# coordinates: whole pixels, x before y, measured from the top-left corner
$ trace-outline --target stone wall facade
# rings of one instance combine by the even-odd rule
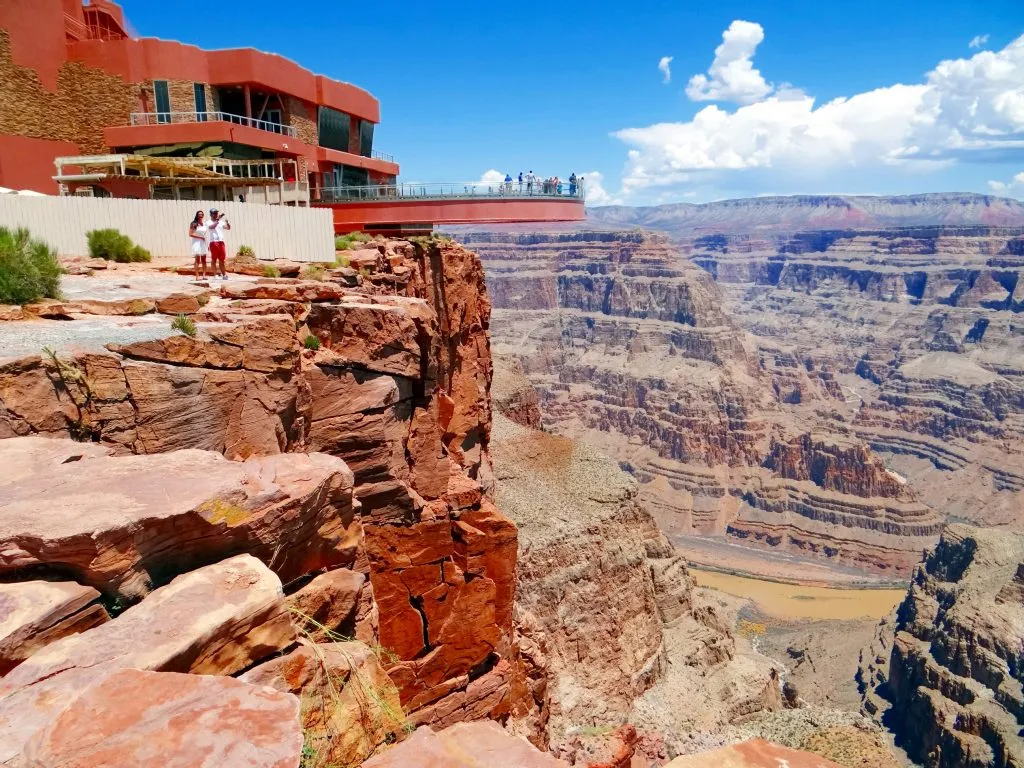
[[[310,146],[318,146],[318,131],[316,106],[292,96],[285,96],[281,99],[284,113],[283,119],[286,124],[295,128],[299,139]]]
[[[129,124],[131,112],[139,110],[141,103],[141,88],[118,77],[76,62],[64,62],[59,71],[56,92],[47,89],[33,69],[15,65],[12,59],[9,36],[5,30],[0,30],[0,133],[35,138],[77,143],[82,154],[98,154],[107,150],[103,140],[103,127]]]

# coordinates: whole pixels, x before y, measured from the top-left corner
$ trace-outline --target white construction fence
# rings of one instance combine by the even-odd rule
[[[202,209],[208,219],[209,201],[174,201],[64,196],[0,195],[0,226],[28,228],[33,236],[55,247],[60,255],[88,256],[86,233],[93,229],[115,228],[149,251],[154,259],[174,257],[190,262],[191,254],[188,228],[197,210]],[[242,244],[253,248],[257,257],[263,259],[283,258],[298,261],[331,261],[335,258],[333,221],[331,209],[265,205],[253,203],[219,202],[215,206],[228,217],[232,227],[226,238],[228,254],[233,255]]]

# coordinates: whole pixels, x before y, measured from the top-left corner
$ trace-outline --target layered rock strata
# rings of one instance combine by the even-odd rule
[[[783,385],[818,431],[854,437],[868,443],[916,491],[921,501],[953,517],[985,525],[1020,525],[1024,485],[1019,466],[1024,456],[1024,351],[1017,328],[1024,280],[1024,229],[966,224],[962,226],[925,225],[908,228],[792,232],[778,227],[755,235],[724,230],[713,236],[689,233],[681,238],[681,249],[717,280],[732,316],[755,337],[761,359],[777,358],[779,348],[787,349],[811,371],[827,367],[838,390],[823,401],[801,397],[798,385]]]
[[[783,346],[759,351],[725,314],[719,289],[664,238],[646,233],[603,231],[567,233],[464,232],[459,236],[482,254],[494,303],[494,336],[499,368],[521,371],[538,393],[544,428],[595,443],[640,480],[640,496],[665,530],[677,535],[729,538],[742,544],[783,550],[885,575],[909,573],[922,548],[935,541],[943,519],[888,474],[870,448],[854,435],[811,434],[819,416],[843,391],[829,362],[812,363]],[[529,397],[522,386],[503,383],[510,375],[497,377],[514,418]]]
[[[883,718],[913,759],[930,767],[1015,768],[1024,764],[1024,679],[1021,640],[1024,635],[1024,538],[1003,532],[954,525],[947,528],[939,542],[916,571],[906,598],[899,608],[894,624],[883,624],[874,647],[862,655],[861,679],[865,695],[865,710]]]
[[[497,500],[521,530],[517,609],[526,635],[543,648],[548,674],[549,732],[553,748],[569,756],[581,751],[573,746],[581,730],[630,724],[662,734],[680,734],[694,727],[694,717],[710,728],[750,712],[781,706],[777,680],[764,659],[737,658],[734,638],[713,607],[697,600],[685,564],[639,502],[636,482],[589,445],[521,427],[498,415],[493,429]],[[684,688],[687,692],[687,707],[677,705]]]

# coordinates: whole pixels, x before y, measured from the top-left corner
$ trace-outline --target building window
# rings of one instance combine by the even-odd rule
[[[360,154],[365,157],[371,157],[373,140],[374,126],[372,122],[364,120],[360,120],[359,124]]]
[[[344,113],[327,107],[320,106],[318,112],[318,137],[319,145],[344,152],[349,152],[350,116]]]
[[[207,119],[207,103],[205,86],[200,83],[194,83],[194,96],[195,110],[197,114],[197,122],[205,122]]]
[[[263,128],[277,133],[281,133],[282,117],[281,110],[277,109],[269,109],[264,112],[262,120],[271,125],[263,126]]]
[[[157,122],[163,123],[167,123],[171,122],[170,107],[169,90],[167,81],[161,80],[154,80],[154,93],[156,105],[157,118]]]

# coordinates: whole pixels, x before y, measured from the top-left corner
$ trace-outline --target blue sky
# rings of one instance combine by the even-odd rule
[[[404,180],[457,181],[476,179],[489,170],[567,175],[573,169],[601,182],[600,200],[636,204],[703,200],[772,193],[975,191],[1024,196],[1024,0],[804,2],[533,2],[436,2],[358,3],[296,2],[286,6],[267,0],[220,0],[199,17],[150,0],[124,0],[125,12],[138,32],[209,47],[251,46],[284,54],[312,70],[362,86],[381,100],[383,113],[374,146],[397,156]],[[662,57],[672,57],[668,84],[658,66]],[[828,101],[859,97],[823,110]],[[730,40],[716,60],[726,29]]]

